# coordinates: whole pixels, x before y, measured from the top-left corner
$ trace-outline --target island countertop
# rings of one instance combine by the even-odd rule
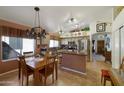
[[[62,51],[61,53],[74,55],[78,55],[87,56],[87,54],[85,53],[79,52],[67,51]]]

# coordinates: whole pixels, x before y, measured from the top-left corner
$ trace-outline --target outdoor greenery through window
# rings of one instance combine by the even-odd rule
[[[34,53],[34,47],[35,43],[34,45],[34,39],[20,38],[14,37],[2,36],[2,60],[6,60],[10,59],[17,58],[18,55],[23,54],[23,52],[33,51]]]

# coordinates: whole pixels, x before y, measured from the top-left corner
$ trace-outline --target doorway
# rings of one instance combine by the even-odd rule
[[[102,55],[104,56],[105,46],[105,41],[103,40],[97,40],[97,54]]]
[[[106,33],[96,33],[92,35],[92,56],[93,62],[105,62],[105,46],[106,48],[105,44],[106,42],[105,41],[105,37]]]

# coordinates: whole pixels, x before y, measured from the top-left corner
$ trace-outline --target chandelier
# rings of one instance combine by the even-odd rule
[[[31,38],[37,39],[46,38],[46,36],[45,38],[46,33],[45,29],[42,29],[40,25],[40,15],[39,11],[40,11],[39,7],[34,7],[35,13],[35,17],[34,24],[36,25],[29,30],[28,28],[27,33],[28,37]]]

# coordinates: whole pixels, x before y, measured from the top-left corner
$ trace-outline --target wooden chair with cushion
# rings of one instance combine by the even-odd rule
[[[119,70],[121,74],[121,70],[124,70],[124,58],[123,56],[122,60]]]
[[[52,75],[52,81],[54,84],[54,72],[55,58],[57,57],[53,56],[49,56],[48,53],[47,53],[45,57],[46,64],[44,68],[45,69],[43,69],[39,71],[42,77],[44,77],[44,81],[43,79],[44,83],[44,85],[46,85],[46,81],[49,76]]]
[[[102,69],[101,72],[101,84],[104,78],[104,87],[106,85],[106,81],[110,81],[112,86],[113,84],[113,83],[110,77],[109,72],[108,70]]]
[[[26,78],[26,85],[28,85],[28,82],[29,76],[33,74],[34,73],[32,69],[31,69],[26,65],[25,56],[19,56],[19,61],[20,67],[19,65],[20,69],[19,67],[20,71],[21,76],[22,74],[22,86],[23,84],[23,80],[25,76]]]
[[[58,77],[58,67],[59,59],[58,55],[55,55],[55,73],[56,77],[55,77],[57,81]]]

